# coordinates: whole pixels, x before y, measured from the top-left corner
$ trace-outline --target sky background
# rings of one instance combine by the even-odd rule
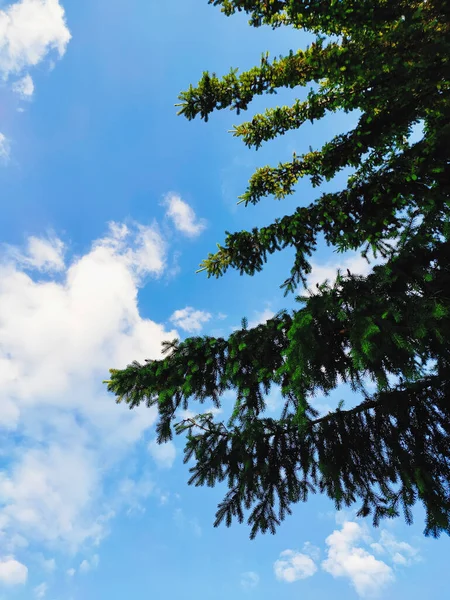
[[[250,542],[246,525],[212,528],[216,506],[225,489],[192,489],[187,486],[188,468],[182,464],[182,438],[160,448],[154,441],[155,411],[117,406],[102,384],[110,368],[159,355],[161,340],[201,333],[227,336],[245,315],[253,325],[288,305],[279,287],[290,269],[290,252],[272,257],[264,272],[250,279],[231,272],[218,281],[194,274],[199,262],[223,240],[225,232],[262,225],[310,200],[318,193],[302,181],[296,194],[280,203],[269,198],[252,208],[235,205],[255,167],[277,162],[318,145],[352,125],[355,115],[335,115],[270,143],[254,153],[226,132],[264,107],[285,103],[306,93],[301,89],[257,99],[246,114],[216,113],[207,124],[176,117],[176,96],[207,69],[223,75],[233,66],[245,70],[257,63],[263,50],[276,55],[307,45],[309,36],[291,30],[249,29],[242,14],[228,19],[204,0],[144,1],[0,0],[0,469],[0,600],[42,598],[61,600],[193,598],[309,600],[361,598],[448,598],[448,536],[437,540],[423,538],[423,512],[417,507],[416,524],[408,528],[400,519],[375,529],[349,512],[337,514],[332,503],[320,496],[296,507],[275,536],[261,536]],[[316,254],[310,284],[333,276],[339,265],[363,274],[368,267],[358,255],[339,256],[322,247]],[[324,412],[341,398],[354,401],[344,387],[315,404]],[[275,415],[281,404],[276,391],[270,396],[269,411]],[[343,185],[342,174],[331,186]]]

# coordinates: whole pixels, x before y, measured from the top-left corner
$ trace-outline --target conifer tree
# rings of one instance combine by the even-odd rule
[[[180,113],[188,119],[207,119],[216,110],[245,111],[255,96],[275,93],[278,88],[311,88],[305,100],[267,110],[234,128],[233,133],[249,147],[257,148],[267,141],[337,111],[359,111],[357,126],[303,155],[294,155],[289,162],[257,169],[240,201],[245,205],[257,203],[270,196],[280,200],[293,193],[299,178],[308,178],[317,189],[316,200],[265,227],[226,234],[225,242],[200,265],[209,277],[222,277],[229,268],[250,275],[262,270],[270,255],[291,246],[295,251],[293,265],[282,286],[287,295],[304,287],[319,234],[338,252],[359,251],[364,256],[381,255],[384,260],[364,277],[338,271],[336,278],[298,296],[295,310],[284,311],[251,330],[246,323],[226,339],[203,336],[165,343],[163,358],[111,371],[108,389],[132,408],[143,402],[159,407],[158,442],[171,440],[173,430],[186,433],[185,460],[194,459],[190,483],[199,486],[225,482],[228,490],[217,511],[216,523],[248,520],[253,538],[258,532],[273,532],[294,506],[319,491],[333,500],[337,509],[357,503],[360,517],[370,515],[376,526],[382,518],[402,515],[411,523],[411,507],[418,501],[426,510],[425,535],[450,531],[450,4],[447,0],[208,0],[228,16],[245,10],[252,26],[289,27],[314,33],[315,41],[308,47],[273,60],[265,53],[259,65],[242,74],[234,69],[222,78],[205,71],[198,85],[180,94]],[[321,417],[310,403],[313,393],[329,393],[341,382],[349,383],[361,402],[347,411],[341,406]],[[210,401],[220,407],[223,394],[231,389],[236,399],[231,419],[220,423],[209,412],[177,424],[177,410]],[[278,419],[268,417],[264,400],[274,384],[280,386],[285,403]],[[352,168],[344,190],[322,193],[319,186],[345,168]],[[411,130],[421,123],[424,135],[412,142]]]

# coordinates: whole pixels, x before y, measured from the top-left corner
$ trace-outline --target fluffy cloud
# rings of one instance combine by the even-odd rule
[[[176,456],[176,448],[173,442],[169,441],[163,444],[158,444],[156,440],[152,440],[148,445],[148,449],[153,459],[158,467],[165,469],[170,468],[173,466]]]
[[[240,583],[241,587],[245,590],[250,590],[256,588],[259,583],[260,579],[259,575],[253,571],[249,571],[241,574]]]
[[[317,571],[317,567],[311,556],[292,550],[288,549],[280,553],[280,557],[274,564],[274,570],[276,578],[280,581],[290,583],[313,576]]]
[[[10,155],[10,148],[9,141],[4,134],[0,132],[0,163],[7,163],[9,159]]]
[[[33,80],[28,73],[25,76],[15,82],[12,87],[13,91],[18,94],[24,99],[28,99],[31,98],[34,92],[34,84]]]
[[[170,318],[170,322],[176,327],[180,328],[189,333],[197,333],[202,330],[203,325],[209,321],[213,316],[209,313],[204,311],[198,310],[188,306],[183,309],[176,310]]]
[[[253,319],[249,321],[248,326],[250,329],[256,327],[261,324],[267,323],[267,320],[271,319],[275,314],[270,308],[266,307],[263,311],[255,311]]]
[[[24,69],[37,65],[51,52],[55,52],[59,57],[63,56],[71,36],[66,24],[64,10],[58,0],[19,0],[0,10],[0,75],[7,80],[11,74],[20,74]]]
[[[118,224],[113,222],[109,224],[110,230],[110,234],[105,238],[97,242],[96,246],[101,249],[105,248],[114,253],[120,255],[129,272],[139,279],[148,274],[156,276],[161,275],[166,265],[166,255],[167,249],[166,244],[160,232],[156,223],[150,226],[135,225],[135,231],[131,231],[130,228],[123,224]]]
[[[376,596],[389,584],[394,581],[394,574],[392,568],[384,562],[377,559],[371,554],[360,546],[361,542],[368,542],[368,536],[364,528],[357,523],[348,521],[343,523],[341,530],[336,530],[325,540],[328,547],[328,556],[322,563],[322,568],[335,577],[344,577],[348,578],[359,596],[364,597]]]
[[[12,586],[24,584],[26,583],[28,575],[28,571],[27,567],[16,560],[12,557],[7,557],[3,559],[0,558],[0,585]]]
[[[97,477],[95,470],[95,462],[91,463],[89,453],[84,451],[80,443],[78,447],[70,446],[65,448],[58,444],[52,444],[47,450],[30,449],[25,452],[22,459],[13,464],[8,475],[0,475],[0,496],[5,504],[2,511],[9,526],[36,538],[53,540],[69,536],[72,542],[82,542],[85,538],[98,536],[102,532],[98,523],[90,523],[88,515],[84,515],[92,494],[96,495]],[[77,530],[72,532],[73,523],[77,525]]]
[[[109,476],[153,424],[156,418],[156,410],[144,408],[131,411],[125,406],[117,406],[101,384],[111,366],[123,367],[132,359],[158,358],[162,341],[176,336],[161,325],[140,316],[137,301],[138,287],[146,276],[158,277],[164,271],[166,248],[156,226],[127,228],[113,223],[107,236],[95,242],[90,250],[65,266],[63,258],[63,243],[57,240],[31,238],[25,250],[6,248],[0,266],[0,436],[3,468],[0,472],[0,544],[12,554],[15,548],[28,544],[40,551],[44,545],[74,551],[90,542],[97,543],[108,531],[108,524],[117,511],[127,507],[127,487]],[[5,572],[24,573],[26,568],[10,559],[1,563],[1,578],[6,579]],[[107,480],[115,502],[106,502],[102,487]]]
[[[420,560],[419,551],[408,543],[397,540],[393,534],[386,530],[382,530],[377,542],[373,542],[373,538],[369,534],[367,526],[350,520],[351,516],[341,511],[335,515],[336,522],[340,525],[340,529],[336,530],[325,540],[327,548],[327,555],[321,564],[321,569],[335,577],[342,577],[347,578],[359,596],[363,598],[377,597],[387,586],[395,581],[395,574],[393,567],[397,568],[414,564]],[[285,550],[274,564],[275,577],[280,581],[290,583],[313,576],[318,570],[316,565],[320,557],[320,549],[306,541],[301,552],[290,550]],[[376,554],[383,555],[392,566],[383,561],[378,559],[367,550],[373,550]]]
[[[189,237],[197,237],[206,227],[206,222],[202,219],[198,220],[195,213],[190,205],[183,201],[179,195],[172,193],[166,196],[163,203],[166,208],[166,214],[172,221],[177,230]]]

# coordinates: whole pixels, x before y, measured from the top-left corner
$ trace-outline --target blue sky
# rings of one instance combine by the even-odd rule
[[[219,112],[206,124],[176,117],[176,96],[207,69],[223,74],[233,65],[245,70],[255,64],[265,49],[277,55],[307,44],[308,36],[287,30],[250,29],[242,15],[228,20],[204,0],[146,1],[0,0],[0,181],[2,201],[0,283],[0,600],[39,598],[54,600],[197,598],[273,599],[380,598],[446,598],[449,539],[432,540],[423,538],[423,514],[418,507],[415,526],[407,527],[400,521],[386,523],[376,530],[350,512],[337,514],[329,501],[318,496],[297,507],[275,536],[261,536],[250,542],[247,526],[213,529],[214,511],[225,489],[189,489],[187,467],[182,464],[182,439],[160,448],[154,444],[154,413],[146,408],[132,412],[113,403],[101,384],[111,366],[120,367],[135,359],[158,356],[161,340],[200,332],[227,335],[244,315],[256,324],[287,304],[278,287],[289,270],[290,252],[272,258],[264,272],[250,279],[231,272],[218,282],[194,273],[199,262],[223,239],[223,232],[260,225],[313,199],[314,191],[303,181],[296,195],[280,203],[267,198],[258,207],[236,207],[236,200],[256,166],[289,158],[347,128],[355,117],[338,115],[273,142],[254,153],[225,132],[250,116]],[[363,272],[368,268],[358,255],[339,257],[322,247],[316,254],[310,283],[332,276],[339,265]],[[291,91],[256,100],[249,113],[293,99],[296,95]],[[344,387],[316,403],[323,411],[342,397],[353,401]],[[269,409],[276,415],[280,399],[273,393]]]

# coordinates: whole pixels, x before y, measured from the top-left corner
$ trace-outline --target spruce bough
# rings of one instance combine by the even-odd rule
[[[226,482],[228,490],[217,510],[216,523],[248,520],[252,534],[275,530],[295,504],[318,492],[328,494],[338,509],[358,503],[360,516],[371,516],[376,526],[382,518],[403,515],[407,522],[412,521],[411,508],[419,501],[426,511],[425,535],[450,531],[450,4],[442,0],[209,0],[228,16],[245,10],[252,26],[293,27],[315,33],[315,41],[307,48],[274,60],[263,54],[260,65],[240,75],[236,69],[222,78],[205,72],[198,85],[180,94],[180,113],[188,119],[207,119],[215,110],[230,109],[240,115],[256,95],[276,93],[277,88],[312,87],[304,101],[269,109],[232,129],[248,147],[258,148],[265,142],[335,111],[359,111],[355,128],[331,139],[322,147],[278,165],[257,169],[240,201],[245,205],[258,203],[266,196],[281,199],[293,193],[298,179],[307,177],[316,188],[345,168],[353,170],[345,188],[334,193],[319,193],[315,201],[265,227],[228,234],[223,244],[200,265],[208,276],[221,277],[230,267],[250,276],[262,269],[270,255],[290,246],[296,250],[292,268],[283,284],[286,295],[305,285],[319,234],[339,252],[353,250],[383,256],[383,263],[373,267],[367,277],[338,272],[335,280],[297,297],[298,309],[281,312],[264,324],[248,330],[246,322],[227,339],[204,336],[164,343],[164,358],[113,370],[107,388],[132,408],[143,402],[159,407],[158,442],[170,440],[174,430],[187,433],[185,460],[195,459],[189,483],[198,486]],[[310,403],[312,394],[329,392],[344,381],[360,394],[360,405],[345,411],[341,405],[321,418]],[[231,390],[237,399],[229,422],[216,422],[209,412],[176,424],[178,409],[211,400],[219,408],[223,394]],[[280,385],[285,404],[278,420],[267,416],[264,399],[273,385]],[[410,133],[414,125],[423,125],[423,137],[413,143]]]

